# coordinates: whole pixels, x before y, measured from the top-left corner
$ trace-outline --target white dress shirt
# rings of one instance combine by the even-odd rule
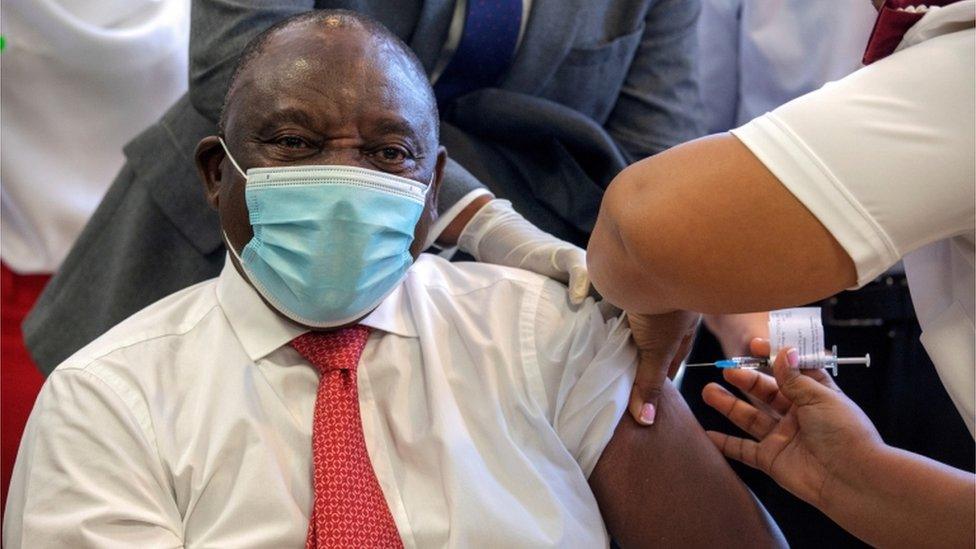
[[[708,132],[713,133],[723,132],[738,126],[799,96],[819,88],[825,83],[844,77],[859,68],[877,13],[869,0],[703,0],[698,26],[700,82]]]
[[[973,162],[976,145],[976,108],[973,95],[976,88],[976,1],[970,0],[931,10],[906,33],[896,53],[732,131],[817,218],[849,253],[856,266],[859,286],[865,284],[903,257],[913,303],[923,331],[921,339],[951,397],[972,433],[976,411],[976,350],[974,346],[974,242],[976,235],[976,169]]]
[[[303,547],[311,504],[311,427],[319,375],[288,343],[305,330],[273,312],[228,262],[219,277],[174,294],[134,315],[63,363],[47,380],[26,428],[12,480],[4,527],[5,547]],[[398,289],[362,322],[374,328],[360,361],[358,390],[365,438],[375,471],[405,547],[597,547],[609,544],[605,528],[587,479],[624,412],[634,376],[637,358],[624,320],[604,320],[592,299],[575,311],[569,306],[565,287],[533,273],[486,264],[454,264],[423,254]]]
[[[2,182],[0,189],[0,257],[6,265],[19,274],[53,273],[60,265],[123,164],[122,146],[155,121],[187,88],[187,53],[189,29],[189,0],[3,0],[0,24],[7,45],[1,56],[3,72],[0,108],[3,127]]]

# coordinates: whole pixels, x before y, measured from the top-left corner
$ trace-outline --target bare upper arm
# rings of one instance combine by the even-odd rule
[[[588,262],[595,287],[612,303],[630,311],[654,313],[672,309],[687,309],[710,313],[744,312],[773,309],[822,299],[856,283],[856,270],[848,254],[810,211],[733,135],[722,134],[689,142],[637,163],[623,171],[607,190],[588,250]]]
[[[622,548],[652,546],[675,547],[719,546],[728,547],[769,547],[787,545],[777,526],[748,490],[707,437],[674,387],[669,382],[665,387],[659,404],[658,421],[651,427],[639,427],[629,414],[624,415],[590,477],[590,482],[611,536]]]

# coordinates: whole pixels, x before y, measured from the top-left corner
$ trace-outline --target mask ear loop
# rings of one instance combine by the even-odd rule
[[[428,182],[427,183],[423,193],[426,200],[427,195],[428,195],[435,180],[436,174],[436,169],[432,174]]]
[[[225,230],[221,229],[222,238],[226,248],[227,248],[241,266],[243,269],[244,265],[243,260],[240,255],[230,242]]]
[[[218,139],[228,158],[237,171],[246,179],[247,175],[240,167],[234,158],[231,154],[229,150],[221,136],[218,136]]]
[[[426,240],[423,245],[421,252],[423,252],[431,248],[435,243],[436,239],[439,234],[433,234],[430,230],[431,226],[436,225],[437,221],[436,220],[428,226],[428,233],[426,236]],[[426,201],[436,177],[436,168],[431,176],[426,188],[424,191],[425,203],[425,209],[426,207]],[[456,249],[456,246],[452,247]]]
[[[228,158],[237,171],[246,179],[247,177],[246,173],[242,170],[233,157],[221,136],[217,137]],[[223,240],[226,247],[235,257],[242,266],[243,268],[243,262],[240,256],[230,242],[226,233],[222,227],[221,231]]]

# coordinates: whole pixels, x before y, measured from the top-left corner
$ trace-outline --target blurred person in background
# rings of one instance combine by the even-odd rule
[[[844,0],[703,0],[698,26],[700,83],[708,134],[732,130],[796,98],[859,69],[878,14],[871,2]],[[826,346],[837,345],[846,356],[872,355],[872,367],[847,369],[835,380],[842,390],[865,411],[887,443],[972,472],[975,454],[965,424],[957,413],[919,339],[921,332],[911,300],[903,267],[900,263],[861,289],[843,292],[816,305],[823,307]],[[830,543],[860,543],[819,512],[787,493],[768,477],[740,466],[736,469],[771,510],[794,547]],[[690,362],[710,361],[719,356],[748,356],[750,340],[755,337],[768,337],[768,312],[735,315],[705,315],[704,323],[716,337],[704,334],[697,340]],[[724,427],[726,421],[700,399],[705,384],[722,379],[721,373],[701,368],[684,372],[680,390],[706,428]]]
[[[189,0],[4,0],[2,8],[2,120],[3,153],[0,157],[0,258],[2,262],[2,338],[0,376],[2,407],[1,497],[6,498],[8,484],[23,427],[43,379],[24,348],[20,324],[52,274],[56,272],[124,160],[122,146],[159,115],[186,89]]]

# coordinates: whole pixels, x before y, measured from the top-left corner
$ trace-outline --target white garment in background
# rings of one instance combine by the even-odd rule
[[[55,272],[123,164],[122,146],[151,124],[186,90],[189,19],[189,0],[3,0],[1,29],[7,45],[0,58],[2,73],[0,112],[3,148],[0,157],[0,259],[14,271],[23,274]]]
[[[976,353],[974,325],[974,241],[976,237],[976,69],[976,1],[970,0],[932,9],[907,32],[897,52],[817,91],[797,99],[732,131],[834,235],[856,264],[859,285],[865,284],[903,257],[914,307],[924,334],[920,337],[948,392],[972,433],[976,419]]]
[[[219,278],[190,287],[141,311],[74,355],[52,373],[39,396],[24,435],[9,494],[4,527],[4,547],[303,547],[311,504],[311,428],[319,375],[288,343],[305,330],[271,310],[228,262]],[[422,254],[401,286],[361,323],[373,327],[358,368],[360,409],[368,453],[405,547],[606,547],[608,536],[587,479],[626,408],[636,368],[636,355],[624,320],[605,321],[591,298],[576,312],[569,307],[566,287],[530,272],[477,263],[453,263]]]
[[[702,9],[698,24],[700,83],[708,133],[718,133],[736,127],[799,96],[819,88],[826,82],[841,78],[861,67],[861,60],[877,15],[870,0],[702,0]]]

